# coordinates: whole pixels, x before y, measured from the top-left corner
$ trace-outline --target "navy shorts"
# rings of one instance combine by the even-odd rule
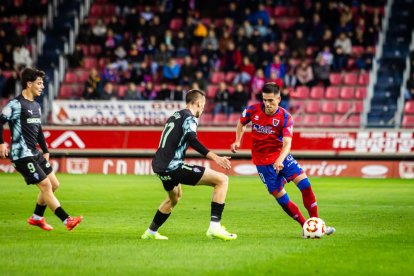
[[[165,190],[170,191],[174,189],[174,187],[180,184],[193,185],[193,186],[197,184],[203,175],[205,171],[205,167],[194,165],[183,164],[177,169],[173,171],[168,172],[156,173],[162,182]]]
[[[283,163],[284,167],[281,171],[277,174],[273,166],[273,164],[261,166],[257,165],[256,167],[260,177],[262,181],[266,186],[268,190],[271,194],[275,195],[281,191],[286,183],[292,180],[304,172],[297,161],[289,154],[285,159]]]
[[[15,168],[24,178],[27,184],[37,184],[44,180],[53,170],[49,162],[40,154],[31,157],[27,157],[20,159],[12,161]]]

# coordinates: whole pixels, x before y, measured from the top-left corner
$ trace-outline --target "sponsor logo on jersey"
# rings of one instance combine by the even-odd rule
[[[253,130],[254,130],[260,133],[267,134],[274,134],[275,132],[272,128],[271,126],[262,126],[257,124],[253,124]]]
[[[28,124],[39,124],[41,123],[41,119],[39,118],[28,118],[27,121]]]
[[[28,112],[32,115],[33,115],[33,111],[32,110],[28,110]]]
[[[254,120],[259,120],[259,116],[257,115],[255,115],[254,118]]]
[[[193,170],[194,172],[199,173],[202,171],[198,168],[196,166]]]
[[[280,120],[276,119],[273,119],[273,126],[275,126],[275,127],[279,124]]]
[[[38,181],[39,179],[39,174],[38,173],[34,173],[33,175]]]

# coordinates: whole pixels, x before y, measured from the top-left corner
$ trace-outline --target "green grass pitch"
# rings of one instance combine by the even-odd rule
[[[68,232],[57,218],[48,210],[46,214],[47,221],[55,227],[53,231],[47,232],[27,224],[26,220],[33,211],[37,192],[37,187],[27,187],[20,175],[0,174],[0,275],[189,275],[306,275],[414,275],[414,180],[389,179],[313,178],[311,182],[318,199],[320,216],[337,229],[335,235],[317,240],[301,239],[301,228],[282,211],[257,177],[231,177],[229,190],[222,222],[229,230],[238,234],[239,238],[235,241],[226,242],[208,239],[205,235],[209,222],[211,194],[211,187],[183,187],[183,198],[159,232],[170,237],[169,241],[139,240],[140,236],[149,225],[158,206],[165,196],[161,183],[155,176],[75,175],[58,175],[61,185],[57,195],[65,209],[72,215],[84,215],[84,220],[73,232]],[[306,215],[298,189],[289,183],[286,188],[290,196]]]

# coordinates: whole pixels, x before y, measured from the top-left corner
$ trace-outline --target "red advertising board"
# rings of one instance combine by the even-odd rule
[[[349,177],[372,178],[399,178],[414,179],[414,161],[358,161],[336,160],[299,160],[300,165],[309,176],[314,177]],[[151,166],[151,158],[84,158],[56,158],[51,161],[53,168],[58,172],[74,174],[87,174],[91,173],[102,174],[116,174],[121,175],[125,174],[142,175],[148,175],[153,174]],[[248,176],[257,175],[257,170],[250,160],[232,160],[232,169],[225,171],[217,166],[214,162],[204,159],[188,159],[186,162],[200,165],[224,172],[229,175],[241,175]],[[0,173],[10,173],[14,172],[14,168],[9,160],[0,159]]]
[[[346,156],[374,156],[378,155],[393,156],[405,156],[412,157],[414,153],[414,132],[410,130],[362,130],[358,131],[346,130],[299,130],[294,133],[292,149],[292,154],[307,155]],[[158,145],[162,127],[118,128],[103,128],[99,127],[77,128],[68,127],[62,128],[45,127],[44,131],[47,143],[51,152],[78,153],[103,153],[107,152],[120,154],[127,153],[133,154],[146,153],[154,153]],[[198,135],[201,141],[210,149],[223,152],[229,152],[229,148],[235,137],[234,129],[226,128],[199,128]],[[241,145],[241,151],[247,154],[250,150],[251,140],[250,132],[246,132]],[[6,141],[10,141],[10,133],[6,129],[5,134]]]

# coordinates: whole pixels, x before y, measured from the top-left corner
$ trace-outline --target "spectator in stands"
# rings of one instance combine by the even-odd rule
[[[6,43],[3,49],[2,45],[0,45],[0,68],[4,69],[5,70],[12,70],[14,69],[13,52],[13,48],[11,44],[10,43]]]
[[[96,68],[93,68],[90,73],[88,79],[85,84],[85,88],[83,94],[83,98],[87,100],[94,100],[99,99],[102,92],[102,82],[101,77],[100,77]]]
[[[208,34],[208,36],[203,39],[201,44],[201,48],[203,49],[207,49],[207,45],[210,44],[211,44],[211,49],[214,50],[218,50],[218,40],[215,33],[214,29],[209,29]]]
[[[329,46],[324,46],[323,50],[320,52],[318,54],[316,58],[318,60],[322,58],[323,60],[324,58],[325,63],[329,65],[332,65],[334,56],[333,55],[331,51]]]
[[[187,37],[185,37],[185,35],[183,31],[179,31],[177,35],[178,36],[173,39],[173,43],[175,47],[175,53],[176,57],[183,57],[189,54],[189,44],[190,44]]]
[[[107,26],[108,30],[110,29],[112,30],[116,41],[118,42],[122,40],[124,29],[123,25],[121,24],[117,16],[112,16],[110,21],[108,25]]]
[[[243,57],[248,57],[250,61],[255,67],[256,68],[257,63],[258,65],[258,54],[256,49],[253,43],[248,43],[248,44],[244,53],[243,52]]]
[[[199,70],[198,69],[195,73],[195,77],[193,83],[193,84],[196,83],[198,87],[197,89],[204,91],[207,89],[208,83],[207,79],[204,78],[203,73]]]
[[[241,50],[236,49],[234,44],[233,42],[229,42],[227,46],[227,49],[223,55],[223,57],[221,61],[221,64],[223,71],[227,72],[232,71],[238,71],[242,64],[242,55],[240,51]]]
[[[253,94],[255,94],[260,93],[262,88],[266,82],[266,79],[264,73],[262,69],[258,69],[255,74],[251,83],[251,90]]]
[[[285,42],[282,41],[278,43],[278,47],[276,53],[281,59],[282,60],[286,60],[291,56],[290,51]]]
[[[290,109],[290,94],[288,88],[286,87],[280,86],[283,87],[281,91],[281,100],[279,105],[283,108],[287,110],[288,112]]]
[[[208,58],[208,59],[212,65],[212,66],[215,70],[219,70],[220,66],[220,52],[217,50],[215,50],[213,49],[211,44],[207,44],[207,49],[203,49],[201,53],[202,54],[206,55]]]
[[[266,70],[266,77],[269,78],[272,73],[275,73],[277,77],[277,78],[281,78],[283,79],[286,73],[287,69],[285,64],[278,55],[274,55],[272,63],[269,66]]]
[[[318,47],[319,45],[320,49],[325,49],[327,46],[330,50],[333,46],[334,42],[333,34],[331,30],[332,29],[326,28],[324,31],[323,35],[318,44]]]
[[[185,92],[182,86],[178,84],[172,92],[172,100],[175,101],[184,101],[185,96]]]
[[[270,42],[274,42],[281,41],[283,37],[282,36],[282,32],[276,21],[276,20],[273,16],[270,20],[270,23],[268,27],[269,29],[269,33],[267,39]]]
[[[153,60],[151,64],[151,66],[153,74],[156,74],[158,70],[159,66],[161,68],[168,63],[169,60],[172,56],[170,52],[168,51],[167,46],[163,43],[162,42],[159,46],[159,47],[155,52]]]
[[[342,47],[339,46],[335,48],[335,51],[332,66],[332,70],[336,72],[339,72],[345,69],[347,65],[348,57],[347,55],[343,53]]]
[[[283,80],[283,83],[284,81],[286,87],[296,87],[297,83],[296,70],[296,65],[294,59],[289,59],[288,62],[288,69]]]
[[[144,89],[142,93],[143,100],[155,100],[157,97],[157,93],[152,82],[150,81],[148,82],[146,82],[145,85]]]
[[[241,45],[239,46],[243,47],[248,44],[250,39],[246,36],[246,32],[244,28],[243,27],[239,27],[237,30],[237,32],[234,37],[233,42],[236,45]]]
[[[3,89],[3,98],[8,99],[6,98],[11,98],[15,97],[16,93],[16,85],[19,80],[19,76],[18,71],[14,70],[13,70],[10,77],[6,79]]]
[[[259,48],[257,55],[257,64],[255,64],[256,69],[257,68],[260,68],[264,70],[268,67],[271,62],[273,58],[273,54],[270,52],[269,45],[268,43],[264,43],[263,42],[262,47]]]
[[[243,59],[243,63],[241,67],[240,66],[240,71],[236,76],[234,79],[233,83],[235,84],[239,83],[243,84],[247,84],[251,82],[252,79],[255,72],[255,68],[253,64],[251,63],[249,58],[246,55]]]
[[[308,63],[306,60],[302,60],[296,71],[296,75],[298,83],[297,84],[297,85],[306,86],[310,87],[314,85],[314,76],[312,68]]]
[[[307,37],[307,42],[308,40],[309,45],[315,46],[320,40],[323,36],[324,32],[324,27],[321,21],[320,16],[318,13],[314,13],[312,19],[312,23],[309,29]]]
[[[166,83],[162,83],[161,85],[161,89],[160,90],[157,94],[157,100],[163,100],[163,101],[167,100],[171,100],[172,92],[169,88]]]
[[[9,98],[4,95],[3,94],[3,90],[6,80],[6,78],[3,73],[1,67],[0,70],[0,98],[6,98],[4,99]],[[1,100],[0,102],[1,104]]]
[[[212,67],[212,66],[209,60],[208,59],[207,55],[203,54],[200,57],[200,58],[199,62],[197,66],[197,70],[200,70],[203,74],[203,76],[206,80],[210,78],[210,74]]]
[[[68,61],[69,65],[71,68],[80,67],[83,65],[84,59],[84,55],[83,50],[80,44],[76,44],[75,47],[74,51],[72,54],[68,55]]]
[[[217,92],[214,98],[214,103],[215,105],[213,111],[213,116],[214,116],[218,113],[225,113],[226,115],[230,115],[231,111],[229,104],[230,94],[228,90],[225,82],[220,82],[218,91]]]
[[[290,41],[289,45],[291,52],[291,56],[294,58],[301,58],[305,57],[306,49],[306,40],[302,31],[303,30],[296,30],[295,35]]]
[[[243,85],[239,83],[239,84],[236,85],[236,89],[235,90],[230,96],[230,104],[232,114],[234,112],[238,113],[243,111],[246,108],[248,99],[247,93],[245,91]]]
[[[264,26],[268,26],[269,24],[270,18],[268,13],[265,7],[265,5],[259,3],[257,11],[253,12],[248,18],[248,19],[252,25],[258,25],[260,20],[261,20]]]
[[[330,67],[323,57],[324,56],[319,56],[314,67],[314,71],[315,77],[316,82],[322,82],[325,88],[329,86],[330,84],[329,76],[330,74]]]
[[[372,46],[368,46],[365,51],[356,61],[356,65],[358,69],[363,70],[367,70],[367,71],[371,70],[372,66],[372,62],[374,57],[374,51]]]
[[[78,43],[87,44],[89,44],[91,41],[93,33],[92,32],[88,17],[85,17],[79,27],[79,31],[77,39]]]
[[[168,62],[168,64],[164,65],[163,70],[163,76],[164,80],[170,83],[174,84],[178,84],[179,80],[180,72],[180,65],[176,62],[175,58],[170,58]]]
[[[93,41],[95,43],[97,43],[103,45],[105,41],[105,38],[107,30],[106,26],[101,18],[98,18],[95,25],[92,27]]]
[[[335,48],[340,47],[342,48],[342,52],[346,55],[348,56],[351,55],[352,49],[352,44],[350,38],[344,33],[346,32],[341,32],[338,38],[335,40],[334,45]]]
[[[184,62],[182,66],[181,65],[180,76],[180,84],[187,86],[189,86],[192,81],[193,81],[194,77],[194,73],[196,69],[193,63],[191,56],[190,57],[189,55],[184,58]]]
[[[140,83],[150,81],[152,81],[153,77],[153,74],[151,69],[149,66],[147,61],[140,62],[142,63],[133,66],[131,73],[130,80],[135,83]]]
[[[407,81],[406,87],[407,89],[405,93],[405,100],[414,100],[414,72],[411,72],[411,76],[410,77]]]
[[[269,33],[269,30],[265,24],[264,25],[263,19],[259,18],[257,22],[257,25],[254,26],[254,29],[258,32],[261,37],[267,37]]]
[[[118,94],[117,96],[117,91],[115,91],[113,84],[109,82],[107,82],[104,86],[103,91],[100,98],[102,100],[117,100]]]
[[[116,47],[114,54],[116,60],[113,64],[114,68],[118,69],[118,71],[120,71],[124,72],[128,70],[128,62],[126,58],[127,58],[127,53],[123,46],[121,45],[120,45]]]
[[[30,54],[27,48],[23,45],[16,45],[13,51],[13,60],[15,68],[18,70],[25,67],[31,67],[32,65],[32,60],[30,56]]]
[[[135,84],[136,83],[130,82],[123,98],[123,100],[142,100],[142,96],[138,89],[137,88]]]

